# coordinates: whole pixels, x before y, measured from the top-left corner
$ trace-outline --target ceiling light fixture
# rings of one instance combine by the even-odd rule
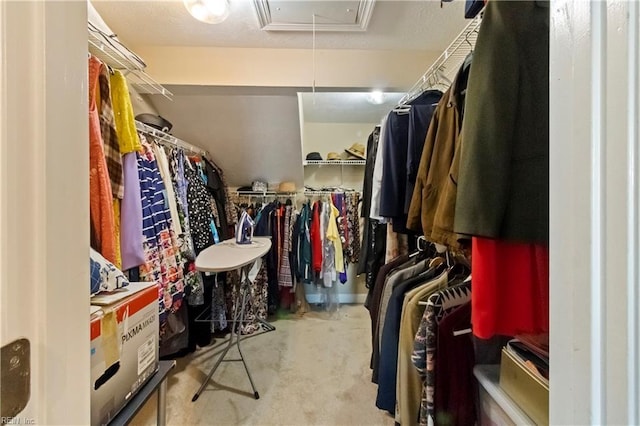
[[[183,0],[185,7],[194,18],[202,22],[210,24],[215,24],[223,22],[229,15],[230,11],[230,5],[228,0]]]
[[[370,103],[378,105],[382,104],[384,101],[384,94],[382,91],[378,90],[374,90],[369,93],[368,100]]]

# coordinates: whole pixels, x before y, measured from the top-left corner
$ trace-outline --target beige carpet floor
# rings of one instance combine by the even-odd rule
[[[277,331],[243,340],[241,346],[260,396],[256,401],[241,362],[223,362],[196,403],[190,400],[210,370],[221,348],[219,339],[212,346],[199,349],[188,357],[177,360],[177,365],[168,379],[167,408],[167,421],[169,425],[316,425],[332,426],[345,425],[393,425],[393,417],[375,408],[376,386],[371,381],[371,372],[369,368],[370,346],[370,326],[368,312],[362,305],[342,305],[337,312],[315,310],[302,316],[291,315],[271,321]],[[134,419],[132,425],[154,425],[156,421],[156,400],[154,396]],[[237,358],[237,351],[233,347],[226,358]]]

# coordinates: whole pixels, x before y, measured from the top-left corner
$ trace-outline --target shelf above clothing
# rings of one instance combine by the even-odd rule
[[[366,160],[304,160],[303,163],[304,166],[319,165],[343,166],[347,165],[348,166],[362,166],[366,165]]]
[[[352,193],[356,192],[361,194],[362,192],[357,190],[351,189],[342,189],[336,188],[338,189],[328,190],[305,190],[304,193],[305,196],[319,196],[328,195],[336,193]]]
[[[89,23],[88,30],[88,44],[89,52],[111,68],[119,70],[126,76],[128,81],[141,93],[146,94],[159,94],[172,101],[173,94],[159,83],[148,75],[144,70],[146,66],[138,56],[119,42],[116,37],[104,33]]]
[[[266,191],[236,191],[237,196],[238,195],[253,196],[294,196],[297,194],[294,192],[288,192]]]
[[[165,145],[180,147],[189,151],[194,154],[208,157],[208,152],[202,149],[177,138],[174,136],[145,124],[136,120],[135,124],[138,131],[154,137],[156,141]]]
[[[467,25],[458,35],[453,41],[411,88],[399,102],[398,105],[405,105],[426,90],[431,88],[444,87],[448,88],[454,80],[460,67],[468,56],[473,50],[475,46],[479,29],[482,21],[482,11],[472,20]]]

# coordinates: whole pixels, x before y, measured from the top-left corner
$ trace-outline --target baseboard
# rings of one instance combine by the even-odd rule
[[[342,304],[364,304],[367,296],[366,294],[355,294],[346,293],[342,294],[338,294],[338,302]],[[321,303],[323,299],[323,295],[316,293],[311,294],[307,294],[306,296],[308,303],[313,304]]]

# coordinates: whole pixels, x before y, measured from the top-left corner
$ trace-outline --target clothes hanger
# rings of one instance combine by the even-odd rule
[[[471,50],[472,52],[473,50],[473,46],[469,40],[469,34],[470,34],[476,31],[475,30],[471,32],[470,32],[465,35],[465,41],[469,46]]]
[[[445,75],[441,67],[440,67],[436,70],[435,75],[437,82],[436,84],[441,83],[443,80],[449,87],[452,83]]]
[[[416,251],[415,251],[409,255],[409,259],[417,256],[424,252],[427,244],[425,237],[421,235],[417,238],[416,243]]]

